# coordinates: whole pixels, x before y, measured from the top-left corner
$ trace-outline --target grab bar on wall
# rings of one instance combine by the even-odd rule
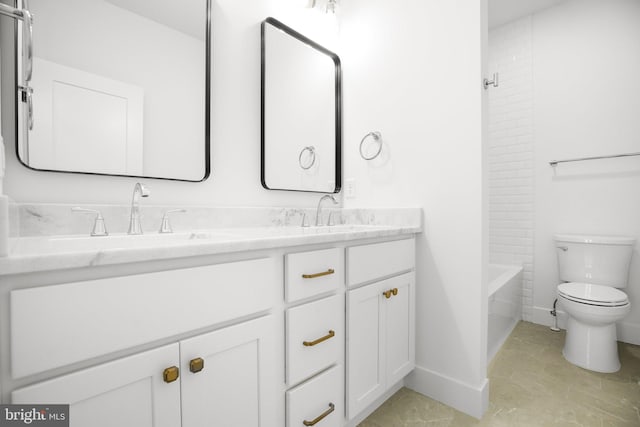
[[[579,158],[560,160],[554,160],[549,162],[550,166],[554,167],[561,163],[581,161],[594,160],[602,159],[617,158],[623,157],[640,156],[640,152],[633,153],[629,153],[610,155],[599,156]]]

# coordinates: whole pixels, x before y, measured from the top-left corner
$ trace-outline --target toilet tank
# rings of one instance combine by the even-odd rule
[[[610,286],[617,288],[623,288],[627,286],[630,263],[635,241],[634,237],[574,235],[559,234],[554,236],[556,245],[556,251],[558,258],[560,280],[564,282],[579,282]]]

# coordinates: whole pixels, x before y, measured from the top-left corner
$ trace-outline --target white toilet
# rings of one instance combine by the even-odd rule
[[[556,235],[555,239],[557,251],[561,284],[557,288],[558,300],[568,317],[563,355],[570,362],[583,368],[599,372],[609,373],[618,371],[620,367],[617,348],[616,322],[624,318],[630,311],[630,305],[627,295],[619,289],[627,286],[630,263],[635,239],[627,237],[571,235]]]

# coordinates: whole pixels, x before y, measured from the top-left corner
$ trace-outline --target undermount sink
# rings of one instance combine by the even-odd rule
[[[95,246],[95,245],[112,247],[129,246],[142,246],[169,243],[182,242],[191,240],[214,239],[220,239],[229,238],[231,234],[220,232],[205,231],[207,232],[187,232],[167,233],[145,234],[134,235],[122,234],[117,234],[97,237],[85,236],[70,236],[50,237],[49,240],[55,243],[66,244],[84,244],[85,242],[89,245]]]
[[[301,236],[319,234],[327,234],[340,233],[359,232],[379,229],[381,226],[365,225],[345,225],[319,226],[313,226],[307,227],[291,226],[258,227],[236,228],[228,228],[223,231],[229,236],[241,238],[270,238],[282,236]],[[211,231],[203,231],[200,233],[206,236]]]
[[[346,224],[341,224],[339,225],[323,226],[319,226],[309,227],[310,230],[320,233],[334,233],[353,232],[366,231],[380,229],[382,226],[374,225]]]

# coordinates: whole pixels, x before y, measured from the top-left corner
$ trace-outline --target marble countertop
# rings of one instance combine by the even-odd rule
[[[165,235],[153,234],[146,234],[139,236],[128,236],[124,234],[116,234],[105,237],[92,237],[80,235],[34,236],[13,238],[9,240],[10,251],[8,257],[0,258],[0,275],[6,275],[137,262],[249,251],[295,246],[352,241],[360,239],[397,237],[408,236],[422,231],[421,224],[406,224],[400,225],[342,225],[319,227],[282,226],[232,227],[173,233]]]

